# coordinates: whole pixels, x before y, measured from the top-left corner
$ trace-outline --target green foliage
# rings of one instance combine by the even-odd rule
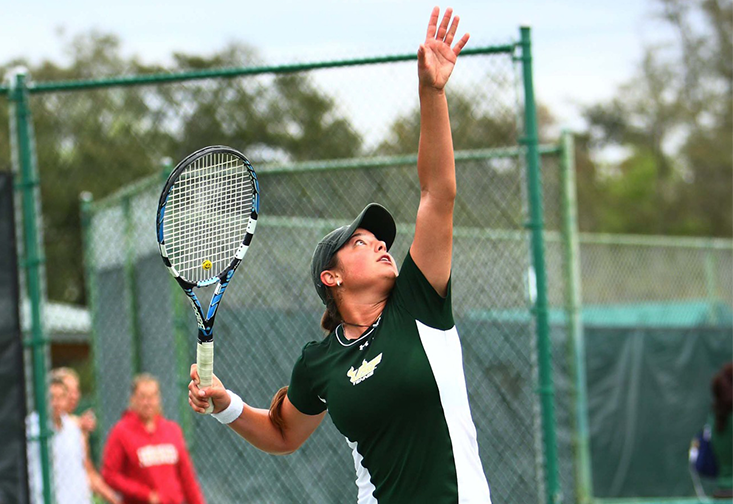
[[[79,92],[33,93],[31,103],[41,185],[47,267],[55,273],[49,277],[49,299],[79,303],[84,301],[78,194],[87,190],[99,199],[142,177],[159,172],[164,159],[179,160],[194,149],[210,144],[228,144],[247,152],[254,162],[346,158],[367,154],[387,155],[414,153],[419,139],[419,114],[417,108],[397,118],[372,153],[363,152],[363,141],[345,114],[305,73],[201,80],[162,85],[106,88]],[[732,6],[730,0],[655,0],[661,16],[678,35],[673,45],[648,47],[636,75],[611,100],[586,108],[589,130],[576,137],[576,155],[580,227],[582,231],[732,236],[733,96]],[[46,61],[34,66],[18,60],[0,68],[2,76],[14,65],[25,63],[34,83],[262,65],[254,48],[235,43],[211,55],[175,53],[170,68],[142,64],[136,57],[124,57],[118,37],[93,31],[66,42],[67,65]],[[519,127],[515,111],[483,96],[487,90],[453,88],[449,91],[454,143],[457,150],[515,145]],[[7,100],[0,101],[0,159],[10,160]],[[554,121],[547,108],[539,107],[541,141],[548,142]],[[628,154],[610,168],[599,161],[601,152],[610,147]],[[704,17],[706,25],[690,22],[693,16]],[[7,160],[0,169],[9,169]]]
[[[686,2],[675,0],[655,0],[660,19],[672,28],[675,35],[675,42],[647,47],[635,77],[618,89],[618,94],[606,103],[595,104],[584,111],[590,129],[576,144],[581,151],[576,153],[580,225],[582,231],[731,237],[733,233],[733,120],[733,52],[731,48],[733,37],[733,3],[728,0],[701,0]],[[625,150],[628,154],[616,164],[611,176],[601,167],[602,152],[610,147]],[[693,22],[697,17],[706,23]]]
[[[360,136],[351,126],[348,120],[335,114],[334,102],[331,98],[324,96],[306,80],[302,76],[289,75],[276,78],[273,88],[275,94],[269,96],[269,119],[268,129],[271,134],[272,144],[288,154],[294,160],[346,158],[358,155],[362,142]],[[289,98],[286,106],[279,103],[282,97]]]
[[[160,172],[164,158],[178,160],[197,148],[212,144],[227,144],[248,153],[254,163],[264,160],[294,161],[355,156],[359,153],[362,141],[347,119],[337,113],[332,99],[321,92],[303,75],[251,76],[232,79],[211,79],[164,85],[103,88],[78,92],[32,93],[30,103],[35,134],[44,221],[45,252],[49,271],[48,294],[50,299],[75,303],[84,302],[81,234],[78,198],[81,192],[88,191],[99,199],[142,177]],[[239,45],[232,45],[211,56],[174,54],[174,67],[165,69],[143,65],[135,58],[126,58],[120,53],[120,40],[112,35],[93,32],[73,39],[67,48],[70,64],[62,66],[48,61],[28,68],[34,82],[100,79],[125,75],[202,70],[222,67],[251,66],[258,64],[254,49]],[[9,160],[8,135],[0,135],[0,155]],[[0,122],[8,124],[6,103],[3,99]]]
[[[600,225],[609,232],[616,233],[642,233],[649,225],[649,221],[657,218],[657,211],[658,203],[655,190],[658,173],[658,164],[653,153],[647,150],[640,149],[626,159],[621,165],[622,176],[609,176],[605,183],[607,201],[617,210],[613,212],[606,212],[601,215]],[[628,212],[634,212],[633,219],[629,218]]]
[[[468,89],[452,88],[449,94],[450,111],[454,149],[459,150],[481,149],[512,146],[516,145],[520,125],[517,124],[517,112],[506,104],[493,110],[485,110],[480,107],[488,101],[479,92]],[[418,108],[397,118],[392,124],[386,138],[377,148],[377,153],[393,155],[415,153],[418,144],[420,123]],[[555,120],[547,107],[541,105],[537,107],[541,141],[548,141],[548,131],[554,124]]]

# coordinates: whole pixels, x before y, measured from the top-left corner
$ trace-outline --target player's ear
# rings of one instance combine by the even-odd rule
[[[340,276],[332,270],[326,270],[320,273],[320,278],[322,283],[329,288],[337,286],[341,284]]]

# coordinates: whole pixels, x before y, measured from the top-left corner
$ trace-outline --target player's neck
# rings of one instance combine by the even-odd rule
[[[344,336],[348,339],[357,339],[378,320],[386,304],[386,300],[373,304],[366,304],[346,303],[338,308],[341,315]]]

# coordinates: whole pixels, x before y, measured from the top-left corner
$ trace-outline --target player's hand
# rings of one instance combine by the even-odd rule
[[[202,389],[198,387],[199,381],[199,377],[196,364],[192,364],[190,372],[191,381],[189,385],[188,401],[193,410],[199,413],[204,413],[209,404],[209,400],[213,400],[214,413],[218,413],[226,409],[231,401],[221,381],[214,375],[212,377],[212,386]]]
[[[439,26],[438,21],[440,8],[435,7],[431,14],[425,42],[418,48],[418,73],[420,85],[441,90],[445,87],[456,63],[457,57],[469,39],[469,34],[464,34],[462,38],[451,47],[455,36],[459,21],[459,16],[451,18],[453,13],[451,8],[446,9]]]

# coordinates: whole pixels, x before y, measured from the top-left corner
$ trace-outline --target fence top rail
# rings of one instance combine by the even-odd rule
[[[224,68],[175,73],[164,73],[119,77],[103,79],[59,81],[29,83],[28,88],[29,93],[37,93],[80,90],[110,87],[124,87],[178,82],[219,78],[230,78],[248,75],[275,74],[285,74],[331,68],[368,65],[408,61],[416,59],[416,53],[405,54],[325,61],[308,63],[267,66]],[[494,54],[513,54],[517,47],[517,42],[508,44],[464,49],[461,53],[461,57]],[[0,86],[0,94],[8,94],[10,86]]]
[[[668,247],[681,248],[726,250],[733,251],[733,240],[726,238],[704,237],[668,236],[650,235],[634,235],[602,233],[579,233],[579,243],[584,244],[609,245],[621,245],[647,247]]]

